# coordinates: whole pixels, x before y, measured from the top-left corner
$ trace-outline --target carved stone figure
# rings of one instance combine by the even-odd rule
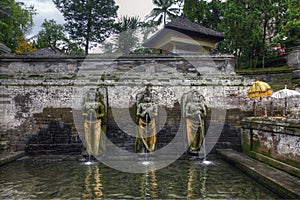
[[[199,151],[203,141],[204,127],[204,119],[206,115],[206,107],[204,103],[204,100],[200,98],[199,94],[196,92],[194,92],[191,99],[186,103],[185,108],[186,131],[186,136],[189,147],[188,151],[190,152]]]
[[[105,114],[105,106],[102,99],[102,95],[97,93],[98,92],[88,92],[87,96],[83,105],[83,113],[82,113],[84,117],[84,134],[87,151],[89,155],[93,154],[94,156],[98,156],[99,154],[99,146],[103,152],[104,150],[105,152],[105,142],[104,144],[105,133],[102,129],[101,126],[102,126]]]
[[[136,114],[138,119],[138,126],[137,135],[135,143],[135,148],[136,152],[139,152],[142,148],[144,145],[145,150],[150,152],[155,150],[156,142],[156,119],[158,112],[158,105],[154,102],[152,101],[151,94],[149,90],[146,90],[137,106],[137,110]]]

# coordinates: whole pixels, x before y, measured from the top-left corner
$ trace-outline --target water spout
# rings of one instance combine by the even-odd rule
[[[206,140],[204,128],[202,124],[202,119],[200,113],[198,116],[201,128],[202,134],[202,140],[203,138],[202,144],[203,152],[204,156],[203,154],[203,159],[201,164],[206,166],[208,165],[212,165],[215,164],[211,161],[209,161],[207,160],[206,149],[206,143],[205,138]],[[200,152],[199,150],[198,157],[200,161]]]
[[[148,161],[148,152],[146,146],[145,149],[145,161],[144,161],[140,164],[147,166],[152,164],[152,162],[150,161]],[[146,136],[146,141],[148,140],[148,113],[145,114],[146,122],[145,132]],[[146,143],[146,145],[148,145],[147,142]]]

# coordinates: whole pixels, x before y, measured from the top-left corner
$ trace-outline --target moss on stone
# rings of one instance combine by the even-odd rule
[[[0,79],[8,79],[13,78],[13,75],[4,74],[0,74]]]

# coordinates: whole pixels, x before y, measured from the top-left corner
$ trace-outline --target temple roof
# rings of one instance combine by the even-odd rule
[[[184,31],[192,32],[198,34],[204,35],[209,37],[213,37],[217,38],[221,40],[224,39],[224,34],[208,28],[202,26],[198,24],[192,22],[186,18],[182,17],[176,17],[176,18],[167,24],[166,23],[165,28],[173,29],[179,31]]]
[[[184,49],[190,51],[199,51],[200,46],[209,48],[213,48],[215,44],[224,39],[224,34],[202,26],[198,24],[194,23],[183,17],[177,17],[163,27],[164,28],[154,34],[154,35],[144,42],[143,46],[150,48],[170,50],[171,46],[175,44],[180,49]]]

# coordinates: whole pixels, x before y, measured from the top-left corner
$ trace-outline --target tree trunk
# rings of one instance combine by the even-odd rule
[[[266,34],[267,20],[265,20],[264,24],[263,27],[264,25],[263,30],[263,40],[262,55],[262,68],[265,68],[265,46]]]
[[[88,55],[89,43],[89,39],[86,39],[85,50],[85,55]]]

